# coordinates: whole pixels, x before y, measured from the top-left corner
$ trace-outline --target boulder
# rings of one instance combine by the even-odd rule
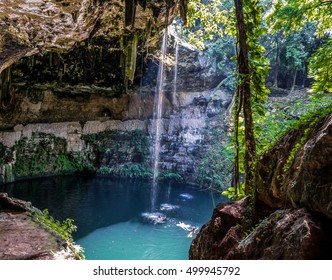
[[[270,260],[304,260],[309,259],[313,260],[322,259],[328,259],[332,258],[331,247],[330,233],[328,229],[324,228],[324,224],[320,218],[313,215],[303,208],[299,209],[295,209],[277,210],[261,222],[256,229],[240,241],[234,252],[232,259],[238,259],[255,260],[259,259]]]
[[[332,210],[331,206],[332,200],[332,160],[331,156],[332,152],[332,114],[329,115],[321,119],[315,124],[311,128],[306,124],[297,129],[293,130],[282,138],[276,146],[262,155],[258,163],[257,170],[258,177],[257,186],[259,199],[271,207],[276,208],[288,206],[298,208],[304,207],[313,211],[321,212],[332,220]],[[299,150],[295,147],[301,143]],[[309,130],[308,136],[305,132]]]
[[[31,206],[31,203],[8,197],[7,193],[0,193],[0,260],[40,260],[65,259],[76,259],[75,253],[68,247],[68,243],[53,232],[46,228],[33,218],[33,212],[40,212],[39,210]]]
[[[209,223],[203,226],[200,231],[196,236],[191,245],[189,253],[189,259],[211,260],[212,259],[226,259],[232,256],[236,247],[244,235],[243,229],[240,225],[242,224],[248,203],[248,199],[243,199],[239,201],[219,204],[214,210],[212,217]]]
[[[190,259],[212,260],[219,259],[228,260],[232,259],[253,260],[261,259],[268,260],[282,260],[329,259],[332,257],[332,243],[330,239],[331,229],[328,225],[329,221],[318,215],[313,215],[304,208],[298,209],[293,209],[277,210],[264,219],[254,228],[249,231],[245,230],[244,225],[247,203],[247,198],[240,201],[228,203],[217,206],[209,223],[204,225],[193,241],[190,248],[189,255]]]

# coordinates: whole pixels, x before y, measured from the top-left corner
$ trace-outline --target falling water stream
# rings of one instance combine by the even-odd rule
[[[165,61],[167,49],[167,37],[168,33],[166,28],[163,36],[161,48],[161,56],[158,71],[156,90],[155,95],[154,106],[153,123],[154,127],[155,135],[153,154],[153,184],[151,198],[151,207],[153,212],[155,209],[155,204],[156,198],[158,191],[158,183],[157,181],[159,173],[159,167],[160,151],[161,145],[160,147],[161,136],[163,103],[164,95],[165,71]]]
[[[177,81],[178,63],[178,43],[179,42],[175,41],[175,55],[174,70],[173,87],[173,94],[172,98],[173,108],[176,104],[176,100],[177,86]]]

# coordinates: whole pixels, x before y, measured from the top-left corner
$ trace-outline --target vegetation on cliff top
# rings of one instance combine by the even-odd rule
[[[330,95],[318,96],[314,99],[300,99],[287,106],[287,101],[282,103],[283,110],[278,110],[278,105],[266,114],[265,98],[267,93],[264,79],[267,75],[266,56],[270,59],[271,70],[274,77],[270,81],[276,88],[280,83],[281,68],[285,68],[291,79],[286,86],[293,92],[297,83],[304,87],[313,78],[312,93],[332,93],[330,67],[330,52],[332,20],[331,11],[328,7],[331,2],[312,1],[305,3],[301,1],[273,1],[269,0],[255,1],[239,1],[213,0],[207,1],[191,0],[189,6],[189,12],[191,16],[188,21],[190,28],[188,37],[202,49],[206,46],[213,50],[218,49],[215,44],[217,38],[231,36],[236,38],[235,52],[228,50],[237,60],[236,82],[235,101],[233,108],[234,132],[235,168],[233,174],[233,187],[227,193],[231,195],[232,191],[237,196],[240,181],[244,182],[244,193],[254,195],[254,183],[255,163],[258,159],[257,155],[270,147],[284,132],[305,122],[310,122],[331,111],[331,100]],[[240,171],[246,175],[240,177]],[[302,81],[299,81],[300,72]],[[204,30],[199,28],[204,25]]]

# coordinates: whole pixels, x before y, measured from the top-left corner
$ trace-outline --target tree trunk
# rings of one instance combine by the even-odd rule
[[[306,79],[307,77],[307,73],[306,69],[307,69],[306,65],[304,63],[303,71],[302,86],[302,88],[305,88]]]
[[[256,153],[254,134],[253,120],[252,115],[251,100],[250,77],[250,68],[249,64],[247,38],[246,30],[246,26],[244,21],[243,10],[243,0],[234,0],[236,13],[237,25],[238,38],[239,50],[237,58],[237,63],[239,75],[239,79],[238,84],[239,95],[242,99],[243,114],[244,118],[245,132],[245,167],[246,171],[245,186],[245,194],[248,195],[254,190],[254,172],[253,172]]]
[[[274,78],[274,82],[273,86],[276,87],[278,87],[278,79],[279,63],[279,47],[278,38],[277,36],[276,43],[276,47],[275,68]]]
[[[297,70],[295,70],[293,77],[292,86],[291,87],[291,91],[290,92],[292,93],[294,91],[296,83],[297,74]]]
[[[240,87],[238,87],[234,96],[235,101],[234,102],[234,123],[235,147],[235,151],[234,168],[233,177],[234,195],[237,196],[238,194],[238,188],[240,184],[240,180],[239,171],[240,167],[239,166],[240,153],[239,134],[239,118],[242,106],[242,99],[240,95],[239,88]]]

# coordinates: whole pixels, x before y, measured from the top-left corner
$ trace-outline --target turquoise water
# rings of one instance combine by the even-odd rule
[[[187,229],[199,228],[210,219],[214,205],[226,199],[216,193],[199,190],[185,185],[166,183],[159,183],[155,206],[155,209],[151,209],[151,184],[147,182],[128,180],[118,180],[102,177],[80,176],[59,176],[21,181],[0,187],[0,191],[8,192],[11,196],[30,201],[37,207],[41,209],[47,208],[52,216],[61,220],[72,217],[78,228],[74,235],[76,243],[85,248],[85,255],[87,259],[104,260],[116,259],[120,260],[141,259],[166,260],[187,259],[189,247],[192,240]]]

